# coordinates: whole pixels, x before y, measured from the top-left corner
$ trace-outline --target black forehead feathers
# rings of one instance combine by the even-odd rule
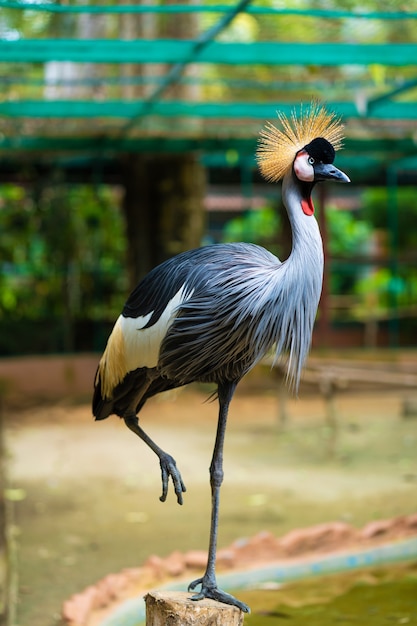
[[[323,138],[319,137],[314,139],[308,144],[304,148],[311,157],[326,164],[330,164],[333,163],[335,156],[335,150],[330,142]]]

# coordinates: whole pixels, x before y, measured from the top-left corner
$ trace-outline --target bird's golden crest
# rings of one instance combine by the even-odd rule
[[[338,117],[333,113],[327,111],[325,107],[317,102],[312,102],[305,114],[301,106],[299,117],[294,110],[289,118],[278,112],[278,117],[282,126],[282,130],[277,128],[272,123],[268,122],[265,128],[261,130],[257,152],[257,159],[260,170],[265,179],[272,182],[277,182],[282,178],[291,166],[298,151],[315,139],[321,137],[330,142],[336,151],[341,148],[344,135],[343,126]]]

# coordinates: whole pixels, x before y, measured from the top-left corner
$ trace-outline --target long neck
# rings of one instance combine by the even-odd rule
[[[282,268],[285,275],[286,290],[288,295],[284,314],[281,320],[282,337],[277,346],[277,355],[285,345],[289,349],[288,376],[293,386],[297,388],[303,364],[310,348],[311,338],[322,287],[324,260],[323,247],[318,225],[314,215],[307,215],[303,210],[303,202],[307,203],[307,207],[312,207],[310,195],[313,185],[300,183],[291,171],[284,177],[282,190],[284,203],[287,210],[292,230],[293,242],[291,254],[283,264]]]
[[[313,271],[322,281],[323,266],[324,262],[322,241],[317,221],[313,215],[306,215],[303,209],[303,204],[312,207],[311,195],[313,184],[299,182],[292,170],[286,174],[283,181],[282,190],[283,201],[287,211],[292,231],[292,250],[288,261],[301,264],[305,270]]]

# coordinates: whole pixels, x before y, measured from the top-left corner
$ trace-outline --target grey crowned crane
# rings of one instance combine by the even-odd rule
[[[277,359],[286,356],[288,383],[297,388],[303,364],[310,347],[312,331],[322,287],[323,265],[322,241],[315,217],[311,194],[316,182],[329,180],[349,183],[349,178],[333,165],[335,150],[341,147],[342,127],[338,119],[314,102],[304,116],[287,118],[280,114],[282,131],[270,123],[261,133],[258,155],[260,169],[266,180],[277,181],[283,178],[282,197],[292,226],[293,244],[290,256],[283,262],[262,247],[244,243],[217,244],[184,252],[162,263],[141,280],[128,299],[113,329],[97,370],[92,412],[98,421],[115,414],[124,420],[127,426],[159,456],[162,480],[161,502],[166,500],[170,478],[179,504],[183,504],[184,483],[173,457],[159,447],[140,426],[137,415],[148,399],[158,393],[197,381],[215,383],[220,411],[210,471],[212,512],[207,567],[203,577],[190,583],[189,590],[199,589],[192,599],[211,598],[249,612],[249,607],[218,587],[215,572],[220,490],[223,479],[223,449],[229,405],[237,385],[244,375],[274,347]]]

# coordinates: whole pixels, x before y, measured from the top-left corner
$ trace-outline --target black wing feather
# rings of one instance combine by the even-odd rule
[[[169,302],[186,282],[194,268],[204,262],[209,262],[211,254],[210,250],[213,246],[187,251],[169,259],[153,269],[140,281],[129,297],[124,306],[122,313],[124,317],[134,318],[154,312],[144,328],[150,327],[157,322]]]

